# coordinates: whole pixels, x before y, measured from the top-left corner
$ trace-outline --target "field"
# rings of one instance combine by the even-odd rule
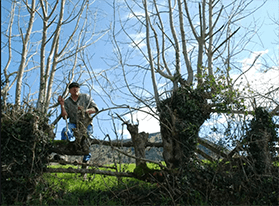
[[[175,193],[172,194],[174,187],[170,185],[170,187],[166,188],[168,182],[160,183],[161,182],[150,183],[133,178],[128,178],[124,177],[120,178],[113,176],[93,174],[88,174],[86,179],[79,173],[44,173],[40,181],[37,186],[36,190],[28,199],[26,205],[142,205],[146,204],[167,205],[173,205],[180,204],[187,205],[191,204],[200,205],[214,205],[219,202],[227,202],[224,200],[239,197],[236,203],[249,203],[253,205],[259,203],[268,205],[279,199],[276,190],[278,187],[275,182],[279,178],[262,178],[265,182],[261,182],[258,186],[263,189],[259,189],[259,191],[264,191],[263,188],[269,188],[267,192],[262,194],[258,193],[262,197],[257,198],[242,194],[230,194],[230,187],[225,186],[230,179],[222,180],[223,177],[214,172],[213,177],[208,179],[215,182],[210,190],[212,194],[208,195],[212,200],[204,198],[206,189],[203,184],[199,186],[198,179],[204,182],[203,178],[210,174],[210,167],[213,171],[217,171],[216,167],[218,163],[213,164],[208,161],[203,161],[202,166],[209,166],[207,173],[205,170],[192,172],[192,177],[190,176],[183,180],[186,184],[179,189],[183,195],[177,195],[179,199],[173,199]],[[136,164],[122,164],[118,166],[118,171],[125,172],[133,172],[136,167]],[[81,166],[65,165],[51,165],[50,168],[78,168]],[[148,164],[148,168],[160,169],[153,164]],[[231,181],[237,181],[237,177],[232,177]],[[279,162],[274,162],[274,166],[279,166]],[[233,202],[228,201],[227,204],[232,204]],[[114,165],[107,165],[108,168]],[[107,170],[116,171],[112,169],[105,169]],[[187,182],[191,183],[188,186]],[[190,180],[193,178],[194,182]]]
[[[115,191],[124,190],[128,190],[132,186],[136,186],[143,189],[146,187],[150,188],[155,186],[148,183],[143,182],[134,178],[118,178],[113,176],[109,176],[92,174],[87,174],[86,181],[80,173],[45,173],[43,176],[43,181],[38,185],[35,193],[29,201],[29,204],[34,205],[97,205],[118,205],[123,203],[116,200],[111,201],[111,197]],[[119,170],[123,172],[132,172],[136,168],[135,164],[122,164]],[[70,167],[74,168],[78,168],[78,166],[68,165],[60,166],[62,165],[52,165],[51,168],[66,168]],[[155,168],[156,167],[152,164],[147,165],[151,168]]]
[[[44,173],[44,178],[47,182],[55,184],[62,182],[66,185],[66,189],[70,192],[73,192],[77,190],[83,190],[84,185],[83,183],[86,182],[86,188],[84,188],[85,189],[92,189],[105,190],[109,188],[114,186],[118,182],[116,177],[112,176],[108,176],[91,174],[87,174],[87,179],[85,182],[83,176],[79,173],[50,173],[46,173],[45,175]],[[128,164],[123,167],[125,167],[125,171],[133,171],[135,167],[135,164],[132,164],[128,165]],[[78,166],[67,165],[61,167],[66,168],[71,167],[74,168],[78,168]],[[50,166],[53,168],[57,168],[62,166],[56,165],[58,166]],[[113,169],[106,169],[109,170],[113,171]],[[122,178],[122,180],[124,179],[126,178]]]

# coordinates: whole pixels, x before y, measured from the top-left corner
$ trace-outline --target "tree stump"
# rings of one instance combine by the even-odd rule
[[[127,123],[127,128],[131,135],[131,136],[135,151],[135,156],[139,158],[145,159],[145,148],[148,141],[148,138],[149,134],[144,132],[138,133],[138,125],[134,125],[130,124]],[[142,165],[146,165],[147,164],[143,161],[138,159],[136,159],[136,166]]]

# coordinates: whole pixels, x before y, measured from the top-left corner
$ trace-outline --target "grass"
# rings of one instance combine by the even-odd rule
[[[91,205],[102,204],[109,205],[122,204],[116,201],[112,201],[107,194],[112,192],[115,188],[124,188],[128,185],[135,184],[145,186],[152,187],[152,185],[134,178],[118,178],[114,176],[110,176],[94,174],[87,174],[87,180],[85,181],[83,177],[78,173],[45,173],[42,177],[42,182],[38,185],[36,190],[32,198],[28,202],[29,205]],[[136,166],[135,164],[122,164],[120,169],[120,165],[118,165],[118,170],[122,172],[133,172]],[[55,168],[66,168],[70,167],[74,168],[78,168],[78,166],[68,165],[52,165],[48,167]],[[148,167],[155,169],[159,169],[156,165],[152,164],[148,164]],[[114,171],[116,170],[110,169],[104,169]],[[107,166],[113,166],[112,164]]]
[[[275,161],[274,160],[273,165],[279,167],[279,161]]]
[[[93,174],[87,174],[87,181],[84,181],[83,175],[82,177],[80,173],[44,173],[43,178],[50,184],[57,185],[61,185],[67,192],[84,191],[89,190],[87,189],[94,190],[101,190],[103,191],[108,190],[113,187],[118,185],[119,181],[118,177]],[[132,172],[135,167],[134,165],[127,165],[125,166],[126,170],[124,171],[128,171]],[[78,168],[78,166],[66,165],[62,167],[62,168],[66,168],[70,167],[74,168]],[[61,168],[59,164],[54,166],[49,166],[52,168]],[[124,181],[128,178],[122,178],[122,181]],[[112,169],[108,169],[106,170],[110,170],[114,171]]]
[[[146,195],[151,194],[150,191],[156,190],[156,184],[147,183],[134,178],[118,178],[114,176],[99,175],[93,174],[87,174],[87,181],[84,181],[83,177],[78,173],[45,173],[43,175],[41,183],[39,183],[33,197],[26,203],[29,205],[122,205],[126,203],[121,201],[126,201],[130,199],[120,191],[126,191],[126,194],[136,196],[140,194]],[[135,164],[121,164],[121,169],[119,164],[117,169],[122,172],[132,172],[136,168]],[[196,191],[192,191],[195,192],[189,196],[195,199],[195,202],[202,202],[203,199],[198,200],[198,197],[201,198],[201,194]],[[68,165],[60,166],[62,165],[51,165],[50,168],[66,168],[70,167],[74,168],[78,168],[78,166]],[[154,169],[159,169],[159,167],[153,164],[148,164],[148,167]],[[123,194],[123,200],[119,197],[115,198],[114,194]],[[204,160],[203,164],[212,164],[212,163]],[[171,200],[166,198],[165,202],[169,204]],[[279,166],[279,162],[274,162],[274,165]],[[102,169],[114,171],[113,169],[109,169],[102,168]],[[163,197],[159,200],[164,202]],[[113,166],[112,164],[107,166]],[[141,202],[136,204],[141,204]]]
[[[110,176],[94,174],[87,174],[87,181],[84,181],[84,178],[78,173],[44,173],[43,178],[47,183],[51,185],[55,185],[59,189],[64,190],[67,192],[85,191],[90,190],[95,190],[108,191],[112,188],[118,186],[121,184],[127,184],[131,181],[136,182],[141,182],[140,180],[133,178],[128,178],[124,177],[122,178],[118,178],[114,176]],[[121,167],[118,164],[118,171],[125,172],[133,172],[136,167],[136,164],[122,164]],[[70,167],[74,168],[78,168],[78,166],[68,165],[60,166],[62,165],[52,165],[51,168],[66,168]],[[149,162],[148,167],[154,169],[161,169],[156,165]],[[218,163],[212,163],[209,161],[203,161],[204,164],[214,165]],[[100,168],[100,170],[105,170],[116,171],[111,169]],[[274,165],[279,166],[279,162],[274,162]],[[111,167],[114,165],[106,165]]]

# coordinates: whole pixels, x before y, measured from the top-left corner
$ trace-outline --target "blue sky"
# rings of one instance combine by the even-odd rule
[[[240,34],[246,31],[246,27],[253,27],[259,30],[247,47],[247,51],[237,58],[238,64],[242,64],[242,71],[246,70],[258,54],[262,54],[261,55],[256,65],[247,73],[245,78],[241,84],[245,86],[249,80],[253,89],[264,93],[271,86],[278,87],[279,72],[278,68],[279,56],[278,38],[279,32],[279,26],[274,24],[270,18],[279,19],[279,0],[268,0],[263,7],[241,21],[241,25]],[[111,92],[111,97],[117,105],[124,105],[137,106],[134,99],[127,95],[128,91],[122,87],[124,82],[122,77],[121,70],[116,70],[112,67],[117,63],[113,52],[115,48],[112,44],[112,33],[107,33],[103,38],[90,47],[89,54],[90,64],[86,65],[91,68],[98,77],[99,82],[95,80],[91,80],[86,68],[82,66],[83,74],[80,82],[84,82],[84,86],[81,87],[81,92],[85,93],[89,93],[89,87],[94,87],[91,91],[91,95],[98,106],[100,110],[115,106],[110,102],[108,97],[105,92]],[[122,126],[122,122],[115,120],[115,126],[111,120],[113,115],[115,118],[115,113],[121,114],[126,110],[122,109],[115,109],[110,111],[106,111],[99,114],[94,118],[94,134],[96,138],[103,139],[106,134],[110,134],[111,138],[121,138],[123,128],[123,138],[129,138],[126,128]],[[94,4],[98,11],[97,22],[97,31],[105,30],[110,27],[113,28],[113,16],[112,7],[106,2],[97,0]],[[139,130],[151,133],[159,132],[159,124],[157,120],[143,113],[134,113],[132,122],[136,123],[139,119]],[[144,82],[145,86],[150,82],[149,73],[139,73],[132,70],[127,74],[129,82],[136,82],[135,84],[139,85]],[[35,70],[26,74],[29,80],[31,93],[37,91],[37,85],[39,80],[38,71]],[[122,48],[125,55],[122,59],[134,60],[136,64],[146,64],[143,60],[139,59],[135,54],[125,53],[126,49]],[[260,73],[259,70],[264,69],[261,64],[266,64],[265,60],[269,65],[276,65],[278,67],[265,73]],[[128,16],[127,9],[124,7],[119,9],[118,18],[123,19]],[[61,130],[65,125],[65,121],[60,119],[57,129],[57,139],[59,139]],[[263,0],[254,0],[246,12],[262,4]],[[120,34],[116,37],[119,42],[123,42],[129,40],[124,34]],[[224,116],[211,122],[206,123],[207,125],[220,123],[224,123]],[[62,71],[57,73],[56,81],[61,81],[66,74]],[[2,51],[1,70],[6,63],[5,58],[6,53]],[[5,21],[5,11],[1,6],[1,20]],[[129,34],[138,41],[141,34],[133,33]],[[13,101],[13,95],[15,91],[15,85],[10,91],[11,96],[10,100]],[[59,106],[51,119],[52,121],[60,111]],[[129,31],[137,31],[137,23]],[[10,68],[19,68],[15,62]],[[131,119],[131,114],[125,116],[126,120]],[[152,87],[147,88],[146,92],[152,92]],[[104,81],[105,77],[111,80],[110,83]],[[146,80],[137,79],[146,75]],[[29,87],[25,86],[25,92],[28,92]],[[116,24],[116,29],[120,29],[119,24]],[[201,135],[208,132],[202,130]],[[119,86],[120,93],[115,89]],[[8,2],[0,2],[4,5]],[[17,48],[21,45],[13,45]],[[61,85],[61,91],[65,86]],[[36,26],[41,26],[37,22]],[[237,72],[234,77],[237,78]]]

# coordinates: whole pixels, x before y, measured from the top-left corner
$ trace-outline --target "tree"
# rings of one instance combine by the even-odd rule
[[[107,32],[101,28],[95,33],[95,18],[91,19],[92,4],[87,1],[79,1],[74,4],[67,1],[39,1],[13,1],[1,7],[8,11],[7,20],[3,22],[2,43],[2,51],[8,54],[7,62],[4,68],[3,78],[6,83],[2,88],[4,105],[8,92],[16,82],[15,102],[18,107],[21,101],[35,102],[38,109],[45,113],[51,108],[57,107],[55,95],[59,92],[66,96],[66,90],[60,84],[67,84],[73,80],[80,80],[85,70],[108,97],[107,106],[114,105],[111,109],[118,108],[126,109],[124,114],[147,107],[151,110],[150,115],[154,116],[160,121],[164,147],[164,157],[169,167],[183,167],[182,159],[189,161],[194,151],[201,125],[214,113],[239,113],[246,114],[244,110],[249,107],[250,96],[245,96],[237,87],[237,81],[249,71],[260,57],[260,55],[254,56],[252,64],[244,71],[236,73],[242,68],[237,58],[254,35],[254,27],[240,29],[247,31],[240,34],[238,22],[257,9],[247,10],[251,1],[222,2],[215,0],[203,0],[199,2],[177,1],[158,2],[154,1],[127,1],[121,2],[115,1],[110,6],[114,8],[111,35],[116,64],[109,64],[110,70],[97,73],[93,71],[90,60],[92,56],[87,49]],[[117,99],[125,99],[125,103],[114,102],[112,98],[116,91],[126,96]],[[257,94],[264,102],[278,91],[270,89],[266,95]],[[122,11],[118,21],[117,12],[126,8],[130,11],[127,20],[123,20]],[[33,87],[29,77],[36,72],[40,80]],[[278,112],[278,105],[275,100],[270,106],[273,115]],[[24,87],[29,87],[31,91],[21,92]],[[20,42],[20,48],[15,43]],[[232,78],[237,73],[239,77]],[[132,106],[139,105],[139,109]],[[123,38],[124,33],[128,39]],[[108,77],[112,74],[114,79]],[[136,30],[137,35],[133,35]],[[107,59],[107,63],[112,63]]]
[[[19,0],[2,3],[2,8],[7,15],[2,27],[2,53],[7,51],[7,61],[3,70],[4,80],[6,83],[2,90],[4,104],[6,104],[8,91],[12,88],[13,84],[16,83],[15,96],[15,104],[18,108],[23,100],[30,103],[35,101],[37,109],[44,113],[48,113],[49,107],[56,104],[55,90],[60,90],[64,96],[68,93],[58,84],[68,84],[75,78],[80,78],[82,70],[82,58],[80,54],[86,50],[108,32],[102,29],[96,31],[94,27],[97,22],[94,16],[94,7],[91,2],[84,0],[73,2],[63,0],[61,1],[32,0],[32,1]],[[39,74],[39,81],[34,86],[30,80],[31,72]],[[23,91],[26,84],[36,94],[35,98]],[[56,85],[55,81],[55,76],[65,75]],[[30,75],[26,80],[25,75]],[[75,77],[78,73],[79,77]]]
[[[273,202],[277,201],[277,178],[272,174],[270,156],[274,155],[268,151],[276,139],[275,126],[272,122],[272,116],[278,115],[278,88],[266,87],[263,93],[249,86],[251,82],[239,83],[240,79],[245,77],[261,59],[261,54],[251,51],[252,62],[244,68],[239,61],[239,54],[248,55],[245,48],[249,45],[256,31],[252,24],[248,28],[240,27],[239,22],[258,8],[248,9],[252,1],[240,0],[233,1],[207,0],[194,1],[178,0],[159,1],[154,0],[128,1],[106,1],[114,10],[110,36],[115,57],[111,59],[105,59],[109,69],[95,72],[91,60],[92,54],[87,50],[95,41],[91,26],[95,23],[90,12],[92,8],[89,1],[78,1],[75,5],[70,1],[29,1],[10,1],[9,17],[3,23],[3,42],[2,51],[7,52],[8,56],[3,75],[4,82],[1,86],[4,95],[3,100],[5,105],[8,93],[14,84],[18,85],[15,97],[17,107],[22,101],[35,102],[38,109],[45,114],[48,109],[57,107],[55,95],[59,92],[66,96],[66,90],[60,85],[69,83],[73,80],[94,80],[101,90],[99,94],[107,108],[101,110],[98,116],[107,111],[116,139],[123,137],[117,129],[117,123],[114,117],[116,109],[125,109],[118,117],[128,129],[132,137],[132,142],[112,141],[109,134],[105,136],[109,141],[94,139],[89,143],[109,146],[115,151],[136,159],[136,168],[133,173],[121,172],[114,158],[116,172],[107,172],[95,170],[49,169],[48,172],[86,172],[136,178],[158,183],[156,188],[143,197],[148,197],[154,191],[169,197],[171,204],[186,202],[191,204],[191,200],[217,203],[230,202],[243,203],[243,198],[238,198],[240,193],[249,198],[244,203]],[[249,165],[240,164],[233,170],[226,170],[227,163],[242,145],[236,147],[228,155],[208,144],[212,148],[224,158],[217,168],[190,164],[194,156],[198,139],[201,126],[213,115],[226,117],[225,134],[229,136],[237,129],[244,133],[242,125],[234,122],[236,115],[243,124],[253,115],[252,106],[256,113],[255,117],[251,122],[246,134],[241,134],[247,142],[248,152],[258,160],[266,165],[257,172],[264,176],[256,178]],[[15,145],[20,141],[31,153],[30,146],[13,135],[21,135],[26,132],[32,135],[48,139],[44,127],[40,130],[38,118],[45,124],[46,119],[19,111],[14,111],[11,106],[6,114],[7,137],[13,139]],[[147,140],[148,134],[144,132],[140,133],[135,120],[134,111],[140,111],[159,119],[163,143],[152,144]],[[78,151],[80,155],[89,153],[84,124],[74,132],[84,131],[75,143],[63,142],[64,147],[51,146],[52,151],[73,154]],[[164,158],[168,168],[160,163],[145,159],[145,147],[164,147]],[[33,90],[30,78],[33,72],[38,72],[39,83]],[[32,124],[28,131],[15,125],[25,118],[27,122]],[[261,148],[252,141],[265,142],[264,155],[256,156]],[[13,159],[4,166],[4,172],[8,173],[17,161]],[[135,156],[121,150],[124,146],[135,147]],[[33,171],[36,144],[42,140],[36,140],[33,144],[31,171]],[[154,170],[147,167],[147,161],[156,163],[162,170]],[[106,32],[100,29],[96,41]],[[8,142],[2,146],[11,151]],[[122,116],[131,115],[131,122]],[[20,154],[12,153],[20,156],[25,163],[26,158]],[[267,130],[263,122],[272,126]],[[47,126],[51,138],[52,127]],[[84,70],[89,77],[82,78]],[[23,92],[25,87],[29,87],[31,91]],[[13,122],[15,130],[8,127]],[[20,48],[16,46],[15,41],[20,42]],[[126,184],[125,190],[130,194],[129,189]],[[123,15],[127,14],[127,8],[129,12],[125,19]],[[265,110],[256,110],[262,106]],[[267,192],[261,193],[268,186]],[[37,30],[39,23],[42,29]],[[101,121],[100,127],[105,130]],[[256,187],[260,193],[255,192]],[[260,135],[255,138],[255,133]]]
[[[259,8],[248,9],[252,1],[241,1],[225,2],[213,0],[205,0],[194,2],[180,0],[163,2],[142,0],[142,2],[134,1],[124,1],[131,14],[124,21],[122,15],[119,21],[121,27],[114,26],[113,39],[118,66],[121,68],[128,91],[140,104],[151,108],[156,107],[158,111],[153,114],[158,114],[160,119],[161,132],[164,148],[164,158],[167,164],[171,168],[183,167],[190,160],[193,155],[200,128],[212,113],[239,114],[247,114],[243,111],[248,109],[250,99],[245,100],[246,96],[241,92],[236,84],[238,79],[242,77],[255,65],[260,55],[254,57],[253,62],[247,70],[240,73],[238,77],[232,78],[238,70],[241,70],[241,66],[237,60],[237,56],[242,52],[254,35],[249,35],[251,31],[255,31],[253,27],[245,28],[239,26],[240,21]],[[130,48],[125,47],[117,39],[122,31],[130,41]],[[275,114],[278,110],[278,104],[275,99],[274,104],[270,105],[271,112]],[[143,80],[139,84],[128,81],[130,77]],[[141,61],[142,65],[132,64],[134,60]],[[120,5],[115,11],[123,9]],[[262,98],[266,102],[268,97]],[[151,78],[146,78],[147,74]],[[241,28],[242,32],[238,32]]]

